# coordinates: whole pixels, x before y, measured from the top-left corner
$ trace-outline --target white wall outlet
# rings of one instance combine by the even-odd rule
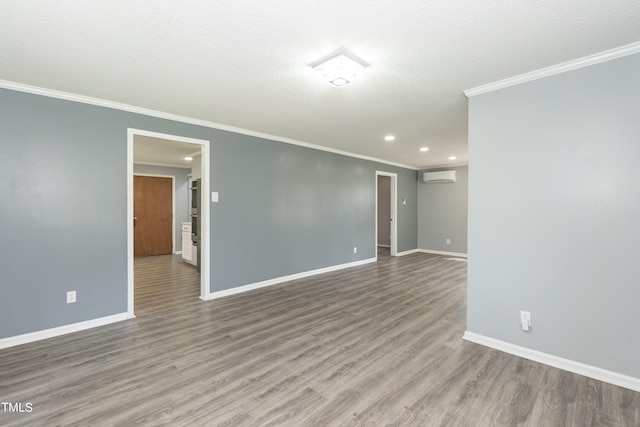
[[[531,331],[531,313],[526,311],[521,311],[520,314],[520,319],[521,327],[523,331]]]
[[[355,247],[354,246],[353,251],[354,254],[357,253],[357,247]]]
[[[67,294],[67,303],[75,303],[76,301],[76,291],[68,291]]]
[[[447,238],[446,240],[446,244],[449,245],[451,244],[451,239]]]

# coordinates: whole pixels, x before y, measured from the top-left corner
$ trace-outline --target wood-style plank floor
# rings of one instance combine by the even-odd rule
[[[420,253],[394,259],[382,253],[377,263],[312,277],[208,302],[199,300],[199,280],[192,266],[183,263],[178,255],[135,259],[136,319],[0,351],[0,402],[32,402],[32,413],[0,413],[0,425],[51,426],[173,425],[178,426],[554,426],[640,426],[640,394],[460,340],[465,328],[466,260]]]

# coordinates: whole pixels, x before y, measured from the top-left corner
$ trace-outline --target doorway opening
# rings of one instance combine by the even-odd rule
[[[210,253],[209,230],[210,206],[208,201],[210,174],[210,141],[129,128],[127,139],[127,246],[128,282],[128,315],[134,318],[134,255],[141,255],[140,248],[144,246],[155,247],[162,246],[158,253],[169,253],[171,258],[187,257],[186,261],[197,256],[198,262],[190,262],[198,267],[200,286],[199,293],[202,300],[210,299]],[[142,173],[134,170],[134,148],[137,140],[139,144],[146,143],[157,143],[158,153],[161,145],[175,148],[188,149],[193,160],[190,178],[186,172],[182,178],[185,191],[184,197],[179,199],[175,187],[176,179],[174,175],[159,176],[153,173]],[[147,185],[150,192],[167,191],[171,192],[171,215],[166,212],[162,215],[151,209],[152,216],[171,216],[171,232],[165,225],[163,242],[158,243],[159,237],[154,235],[153,239],[140,246],[136,240],[141,229],[136,229],[144,220],[137,214],[139,197],[135,195],[139,181],[145,181],[142,185]],[[195,216],[197,217],[197,238],[191,238],[187,228],[191,226]],[[162,162],[147,162],[146,166],[137,162],[135,167],[145,166],[152,167],[173,166]],[[192,214],[192,194],[197,194],[197,215]],[[182,214],[186,218],[176,217],[176,202],[187,213]],[[185,249],[192,250],[192,239],[198,246],[193,249],[194,253],[185,253]],[[160,190],[161,187],[168,187],[167,180],[171,180],[171,190]],[[193,181],[200,185],[197,192],[192,191]],[[158,197],[150,197],[158,202]],[[156,254],[152,248],[150,255]],[[145,222],[152,222],[149,218]]]
[[[377,257],[379,247],[384,248],[388,247],[390,256],[397,256],[397,220],[396,216],[397,208],[397,174],[385,172],[376,171],[375,194],[375,252]]]

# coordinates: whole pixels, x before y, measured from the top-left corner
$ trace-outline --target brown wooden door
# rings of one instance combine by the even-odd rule
[[[173,220],[172,209],[172,178],[134,176],[134,256],[143,256],[172,254],[172,224]]]

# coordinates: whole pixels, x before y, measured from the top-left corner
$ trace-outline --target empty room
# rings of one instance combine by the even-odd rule
[[[629,0],[582,0],[523,2],[367,1],[292,2],[284,0],[31,2],[8,0],[0,5],[0,387],[0,426],[577,426],[640,427],[640,323],[636,320],[640,278],[635,262],[640,234],[640,2]]]

